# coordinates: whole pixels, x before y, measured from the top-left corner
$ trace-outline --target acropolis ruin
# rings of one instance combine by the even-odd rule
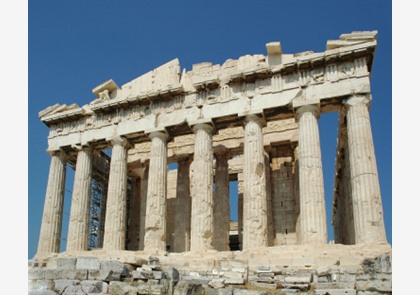
[[[97,271],[103,271],[101,262],[112,261],[138,266],[133,272],[145,282],[143,263],[152,266],[159,262],[162,272],[173,266],[185,277],[205,278],[204,273],[217,273],[218,280],[200,281],[201,287],[216,289],[220,281],[224,288],[255,283],[272,291],[287,290],[284,286],[304,284],[319,284],[323,267],[348,271],[361,271],[363,259],[380,259],[390,264],[391,247],[386,239],[380,188],[369,114],[372,97],[370,91],[370,77],[377,41],[376,30],[343,34],[336,40],[328,40],[324,52],[307,51],[293,54],[284,53],[280,42],[265,43],[266,54],[247,55],[218,64],[204,62],[193,65],[191,70],[181,69],[180,62],[175,59],[123,85],[118,85],[111,79],[93,88],[95,99],[84,106],[57,104],[40,111],[39,118],[49,127],[48,150],[51,161],[35,267],[59,269],[65,260],[74,259],[75,270],[80,261],[99,261]],[[319,117],[328,112],[338,112],[338,125],[333,205],[334,244],[328,244],[325,193],[318,121]],[[75,170],[66,249],[60,254],[65,183],[67,164]],[[238,183],[237,222],[230,221],[230,180]],[[112,280],[100,279],[91,274],[92,263],[87,263],[86,273],[79,281],[96,279],[107,284],[108,291],[99,294],[119,294]],[[309,280],[287,282],[286,269],[307,271],[312,274]],[[343,287],[348,293],[327,292],[331,294],[356,294],[360,288]],[[258,280],[260,273],[272,273],[272,280]],[[126,294],[158,294],[151,292],[134,291]],[[281,283],[275,284],[276,276],[285,275]],[[240,275],[225,276],[236,269]],[[93,185],[99,193],[93,200]]]

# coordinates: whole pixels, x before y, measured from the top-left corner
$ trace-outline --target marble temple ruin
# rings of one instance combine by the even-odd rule
[[[49,107],[39,113],[39,119],[49,127],[48,146],[51,161],[37,254],[38,259],[59,255],[62,226],[66,164],[75,169],[67,240],[66,257],[94,256],[112,252],[114,256],[151,254],[175,261],[180,253],[216,257],[222,253],[279,253],[293,249],[312,249],[335,246],[341,249],[370,245],[366,249],[381,249],[380,253],[390,253],[390,247],[386,238],[380,188],[369,114],[372,97],[370,91],[370,74],[377,44],[377,31],[343,33],[339,39],[328,41],[324,52],[309,51],[293,54],[283,53],[280,41],[266,43],[266,54],[247,55],[227,60],[221,65],[208,62],[194,64],[191,70],[181,70],[179,60],[175,59],[121,86],[111,79],[92,89],[97,98],[84,106],[59,104]],[[328,245],[326,209],[318,118],[328,112],[339,112],[333,203],[334,245]],[[93,181],[102,187],[96,217],[95,246],[89,247]],[[229,184],[232,180],[238,182],[238,223],[230,220]]]

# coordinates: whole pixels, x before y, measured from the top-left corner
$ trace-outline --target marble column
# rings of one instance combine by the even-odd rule
[[[140,185],[141,179],[136,175],[131,176],[131,193],[129,205],[128,230],[128,237],[127,250],[138,250],[139,244],[140,222],[140,210],[141,200],[140,189]]]
[[[65,183],[66,173],[66,156],[64,152],[60,150],[61,151],[56,151],[50,152],[51,160],[48,181],[45,200],[38,247],[37,252],[37,256],[47,255],[51,253],[58,253],[60,250],[60,244],[62,225],[62,221]]]
[[[146,251],[152,252],[159,251],[166,251],[166,203],[167,181],[167,143],[168,135],[161,131],[153,131],[149,136],[151,139],[152,143],[150,155],[150,162],[148,179],[147,202],[145,226],[144,249]]]
[[[193,252],[205,251],[214,248],[213,242],[214,234],[213,198],[213,157],[212,134],[213,127],[209,124],[204,123],[200,123],[192,127],[195,135],[194,160],[192,164],[192,177],[191,196],[192,200],[191,221],[191,243],[190,250]]]
[[[191,205],[189,173],[189,167],[191,162],[189,158],[185,158],[178,161],[177,183],[176,190],[176,209],[175,222],[174,245],[174,252],[182,252],[189,251],[190,247],[191,214]]]
[[[238,173],[238,234],[239,250],[242,250],[243,240],[243,173]]]
[[[296,110],[296,115],[299,125],[299,172],[300,214],[300,244],[323,244],[327,243],[326,208],[325,209],[324,186],[318,123],[317,121],[320,114],[319,104],[300,105]]]
[[[229,172],[228,161],[229,157],[226,151],[215,154],[216,160],[215,182],[214,205],[214,248],[219,251],[230,251],[229,244],[230,218],[229,191]]]
[[[75,173],[71,207],[69,225],[67,243],[67,251],[87,251],[88,247],[89,223],[90,202],[91,196],[92,168],[92,149],[88,146],[76,146],[77,151],[77,159]]]
[[[127,196],[127,149],[127,140],[121,137],[117,137],[110,140],[112,144],[112,151],[108,189],[105,223],[103,248],[106,250],[125,250],[126,228],[126,214],[127,208],[126,204]]]
[[[141,190],[140,195],[141,195],[140,214],[139,236],[139,250],[144,250],[144,246],[145,226],[146,217],[147,199],[147,195],[148,177],[148,173],[149,169],[146,165],[143,169],[141,177],[141,182],[140,186]]]
[[[243,250],[247,250],[258,247],[264,247],[268,246],[268,219],[267,202],[266,179],[265,159],[264,154],[262,128],[263,124],[263,120],[256,115],[248,115],[245,119],[244,158],[243,173],[244,178],[243,215]]]
[[[355,240],[356,244],[363,244],[386,243],[386,236],[383,217],[382,204],[377,167],[372,135],[368,105],[370,102],[370,96],[354,96],[344,102],[347,109],[347,128],[350,169],[351,189],[354,216],[355,236]]]

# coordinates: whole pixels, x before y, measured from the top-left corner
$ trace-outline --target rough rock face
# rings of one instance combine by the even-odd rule
[[[44,294],[83,295],[91,294],[114,295],[148,294],[157,295],[253,295],[276,294],[342,294],[367,295],[392,294],[392,259],[390,255],[383,255],[377,257],[364,259],[360,265],[352,267],[340,267],[339,263],[330,267],[319,267],[315,269],[286,267],[281,270],[265,265],[250,268],[247,264],[237,261],[233,261],[208,271],[191,271],[185,270],[179,271],[172,266],[168,267],[161,265],[159,258],[150,256],[148,261],[142,261],[131,264],[114,261],[100,261],[95,257],[59,258],[54,262],[55,268],[35,262],[29,267],[29,295]]]

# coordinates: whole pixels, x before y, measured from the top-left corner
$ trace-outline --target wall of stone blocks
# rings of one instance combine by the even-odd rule
[[[381,255],[373,258],[366,258],[359,264],[351,267],[342,265],[334,265],[315,268],[285,268],[281,269],[267,265],[252,267],[243,261],[222,261],[211,270],[190,270],[186,267],[180,268],[161,264],[158,257],[149,256],[148,259],[142,259],[129,263],[123,263],[119,261],[101,261],[95,257],[59,258],[46,264],[36,263],[29,265],[28,290],[28,295],[61,295],[76,294],[121,295],[125,294],[166,295],[265,295],[274,294],[361,295],[379,295],[392,294],[392,259],[390,255]]]
[[[278,146],[271,149],[271,176],[273,220],[274,224],[274,245],[289,245],[297,243],[297,229],[296,225],[297,217],[296,204],[294,188],[294,182],[295,174],[293,168],[293,151],[291,147],[287,146]]]

